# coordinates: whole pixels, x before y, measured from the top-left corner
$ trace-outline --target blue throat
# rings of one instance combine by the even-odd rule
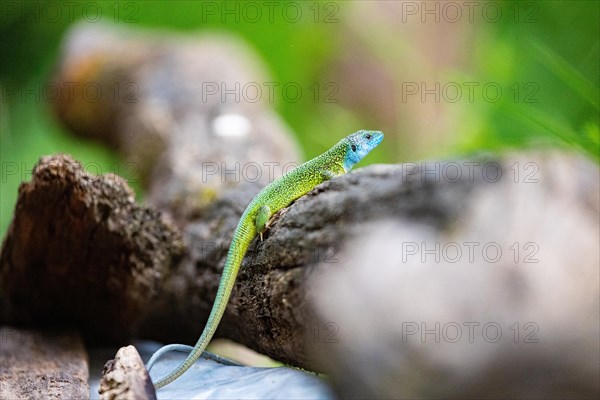
[[[356,164],[361,161],[364,156],[365,155],[361,156],[358,152],[354,152],[349,149],[347,149],[343,164],[343,166],[346,171],[347,172],[351,170],[354,166]]]

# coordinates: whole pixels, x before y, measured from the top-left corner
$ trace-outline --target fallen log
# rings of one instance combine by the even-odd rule
[[[121,177],[110,174],[96,177],[85,172],[79,163],[64,155],[42,158],[33,170],[32,181],[21,185],[14,217],[4,242],[0,256],[0,314],[3,322],[28,326],[76,326],[89,342],[117,342],[129,339],[133,327],[148,309],[149,302],[157,292],[174,261],[181,255],[183,247],[180,234],[172,225],[162,219],[159,212],[135,203],[134,194]]]
[[[244,260],[218,334],[238,342],[281,361],[313,370],[317,368],[307,351],[315,328],[320,322],[306,313],[307,301],[307,279],[322,269],[336,270],[344,266],[339,264],[338,254],[350,239],[360,237],[362,226],[369,221],[381,219],[404,221],[411,220],[443,229],[453,222],[473,189],[484,184],[481,169],[485,162],[473,169],[478,178],[470,180],[466,177],[456,182],[438,182],[420,179],[420,174],[407,174],[403,165],[367,167],[323,184],[293,204],[283,213],[277,217],[262,241],[255,239]],[[223,212],[233,205],[229,197],[218,201],[205,211],[202,220],[190,222],[184,229],[188,250],[157,298],[152,311],[140,328],[140,332],[164,341],[194,342],[207,319],[217,288],[230,237],[246,201],[233,202],[239,213]],[[173,329],[173,321],[177,321],[177,328]]]
[[[0,399],[14,399],[33,398],[37,399],[56,398],[89,399],[88,372],[88,357],[79,334],[67,331],[50,331],[19,329],[4,325],[0,329]]]
[[[194,342],[212,305],[231,234],[244,207],[258,188],[254,185],[241,185],[230,190],[204,210],[202,219],[191,221],[181,229],[186,249],[178,264],[174,262],[180,254],[180,236],[155,213],[134,204],[130,191],[114,176],[92,177],[82,172],[78,164],[64,156],[42,159],[34,171],[32,182],[23,186],[12,227],[6,240],[1,261],[6,320],[42,324],[70,323],[80,327],[89,339],[99,341],[116,340],[135,331],[140,337],[171,341]],[[321,260],[331,269],[337,266],[336,254],[348,239],[360,233],[360,226],[371,219],[410,218],[437,226],[445,226],[453,220],[471,190],[484,182],[480,164],[475,170],[476,179],[465,178],[457,182],[439,182],[413,178],[402,165],[369,167],[323,184],[295,203],[276,220],[263,242],[255,240],[245,260],[218,335],[227,337],[284,362],[307,368],[315,367],[306,352],[308,333],[316,321],[306,316],[306,279]],[[45,228],[36,230],[32,238],[31,220]],[[23,293],[39,293],[32,297]]]
[[[600,175],[597,164],[578,155],[551,152],[544,153],[513,154],[501,163],[501,177],[464,193],[444,189],[444,185],[432,184],[430,195],[443,197],[460,210],[450,224],[432,225],[409,214],[408,218],[398,219],[391,214],[376,221],[364,221],[361,235],[354,238],[338,255],[340,269],[323,264],[305,286],[310,306],[318,321],[309,353],[318,360],[319,368],[329,372],[340,398],[565,398],[582,399],[599,397],[600,389],[600,366],[598,358],[600,299],[599,251]],[[424,180],[435,168],[422,168],[417,174]],[[416,199],[397,197],[399,201],[414,205]],[[417,187],[417,193],[427,191]],[[432,201],[423,199],[421,205]]]

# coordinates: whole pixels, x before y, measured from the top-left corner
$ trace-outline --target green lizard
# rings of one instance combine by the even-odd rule
[[[202,354],[214,334],[223,315],[235,282],[236,277],[243,258],[254,237],[258,234],[262,238],[262,234],[269,226],[269,222],[274,214],[325,181],[348,172],[374,148],[383,140],[384,134],[379,131],[360,130],[344,138],[329,150],[321,155],[301,165],[268,185],[258,193],[246,208],[238,223],[230,246],[215,300],[206,325],[199,339],[184,361],[174,370],[153,385],[157,390],[175,380],[191,367]],[[154,353],[147,365],[148,371],[163,353],[174,350],[188,351],[190,347],[173,343],[163,347]]]

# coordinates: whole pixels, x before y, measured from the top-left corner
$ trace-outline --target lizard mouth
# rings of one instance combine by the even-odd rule
[[[379,131],[372,131],[373,137],[371,141],[373,144],[373,146],[375,146],[379,145],[382,141],[384,137],[384,136],[383,132]]]

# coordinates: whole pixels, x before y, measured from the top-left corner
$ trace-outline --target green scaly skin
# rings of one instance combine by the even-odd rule
[[[345,137],[325,153],[301,165],[282,177],[272,182],[259,192],[247,207],[239,221],[231,243],[214,303],[205,328],[196,344],[187,357],[179,366],[165,377],[153,385],[157,390],[175,380],[191,367],[202,354],[213,336],[223,315],[235,282],[236,277],[246,251],[257,234],[261,235],[268,226],[268,222],[274,214],[325,181],[347,172],[383,140],[383,132],[362,130]],[[159,357],[170,350],[187,350],[189,346],[177,345],[168,345],[158,350],[147,364],[148,371]]]

